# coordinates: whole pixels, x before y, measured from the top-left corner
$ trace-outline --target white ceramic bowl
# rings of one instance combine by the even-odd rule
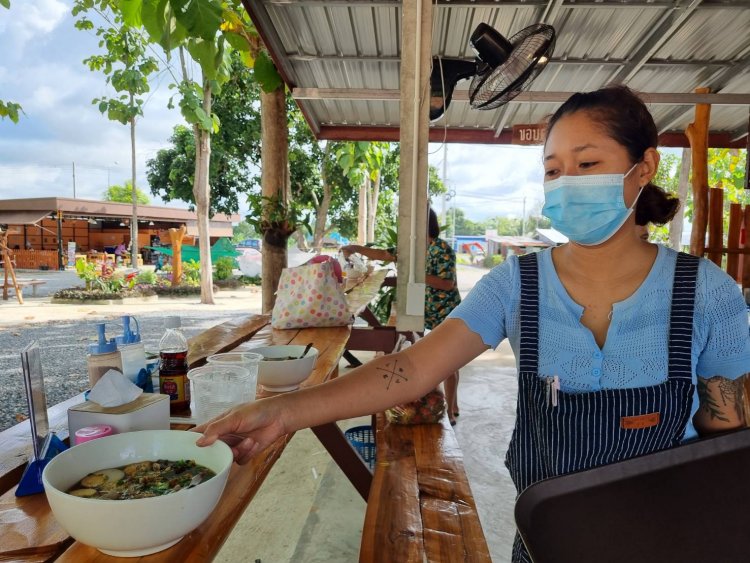
[[[203,449],[194,444],[200,435],[192,432],[164,430],[148,430],[114,435],[87,442],[69,449],[54,457],[43,471],[42,479],[46,495],[55,518],[72,537],[107,554],[122,557],[134,557],[158,552],[173,545],[203,522],[213,510],[222,494],[233,459],[231,449],[221,441]],[[102,469],[119,467],[136,462],[157,459],[191,459],[215,472],[216,476],[191,488],[163,496],[128,500],[102,500],[75,497],[64,492],[87,474]]]
[[[295,390],[311,373],[315,365],[318,355],[317,348],[311,348],[306,356],[300,359],[268,361],[267,358],[278,358],[291,357],[298,358],[304,352],[305,346],[299,345],[278,345],[254,348],[250,351],[264,355],[264,359],[260,363],[258,373],[258,382],[265,390],[273,392],[281,392]]]

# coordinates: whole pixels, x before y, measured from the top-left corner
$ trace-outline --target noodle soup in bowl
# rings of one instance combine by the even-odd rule
[[[203,523],[216,506],[224,489],[233,460],[231,449],[221,441],[202,448],[194,445],[200,434],[185,431],[153,430],[118,434],[83,443],[59,454],[46,465],[42,476],[45,492],[54,516],[60,524],[72,537],[109,555],[131,557],[146,555],[166,549]],[[105,473],[127,466],[156,460],[193,461],[216,474],[194,485],[147,498],[133,498],[125,500],[112,500],[76,496],[67,492],[88,475]]]

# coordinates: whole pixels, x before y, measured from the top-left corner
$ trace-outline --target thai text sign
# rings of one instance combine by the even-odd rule
[[[519,124],[512,127],[512,144],[525,145],[540,145],[544,143],[546,124]]]

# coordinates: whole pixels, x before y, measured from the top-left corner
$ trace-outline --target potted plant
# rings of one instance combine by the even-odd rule
[[[300,226],[312,234],[309,212],[305,212],[298,203],[284,201],[281,191],[273,196],[257,196],[249,198],[251,214],[246,217],[247,221],[262,235],[264,243],[277,248],[286,248],[288,239]]]

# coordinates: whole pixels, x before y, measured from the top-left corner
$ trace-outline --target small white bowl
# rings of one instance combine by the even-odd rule
[[[298,357],[304,352],[305,346],[299,345],[278,345],[254,348],[250,351],[264,355],[264,360],[260,361],[258,373],[258,381],[265,390],[271,392],[282,392],[295,390],[311,373],[314,368],[319,353],[316,348],[311,348],[303,359]],[[291,357],[296,358],[291,360],[267,360],[271,358],[284,358]]]
[[[219,441],[208,447],[199,447],[194,444],[200,435],[195,432],[163,430],[147,430],[114,435],[94,440],[71,448],[54,457],[43,471],[42,479],[46,495],[55,518],[72,537],[107,554],[122,557],[136,557],[158,552],[172,546],[202,523],[214,509],[224,489],[233,459],[231,448]],[[87,474],[103,469],[119,467],[137,462],[157,459],[191,459],[215,472],[216,476],[191,488],[158,497],[126,500],[105,500],[75,497],[64,492]]]

